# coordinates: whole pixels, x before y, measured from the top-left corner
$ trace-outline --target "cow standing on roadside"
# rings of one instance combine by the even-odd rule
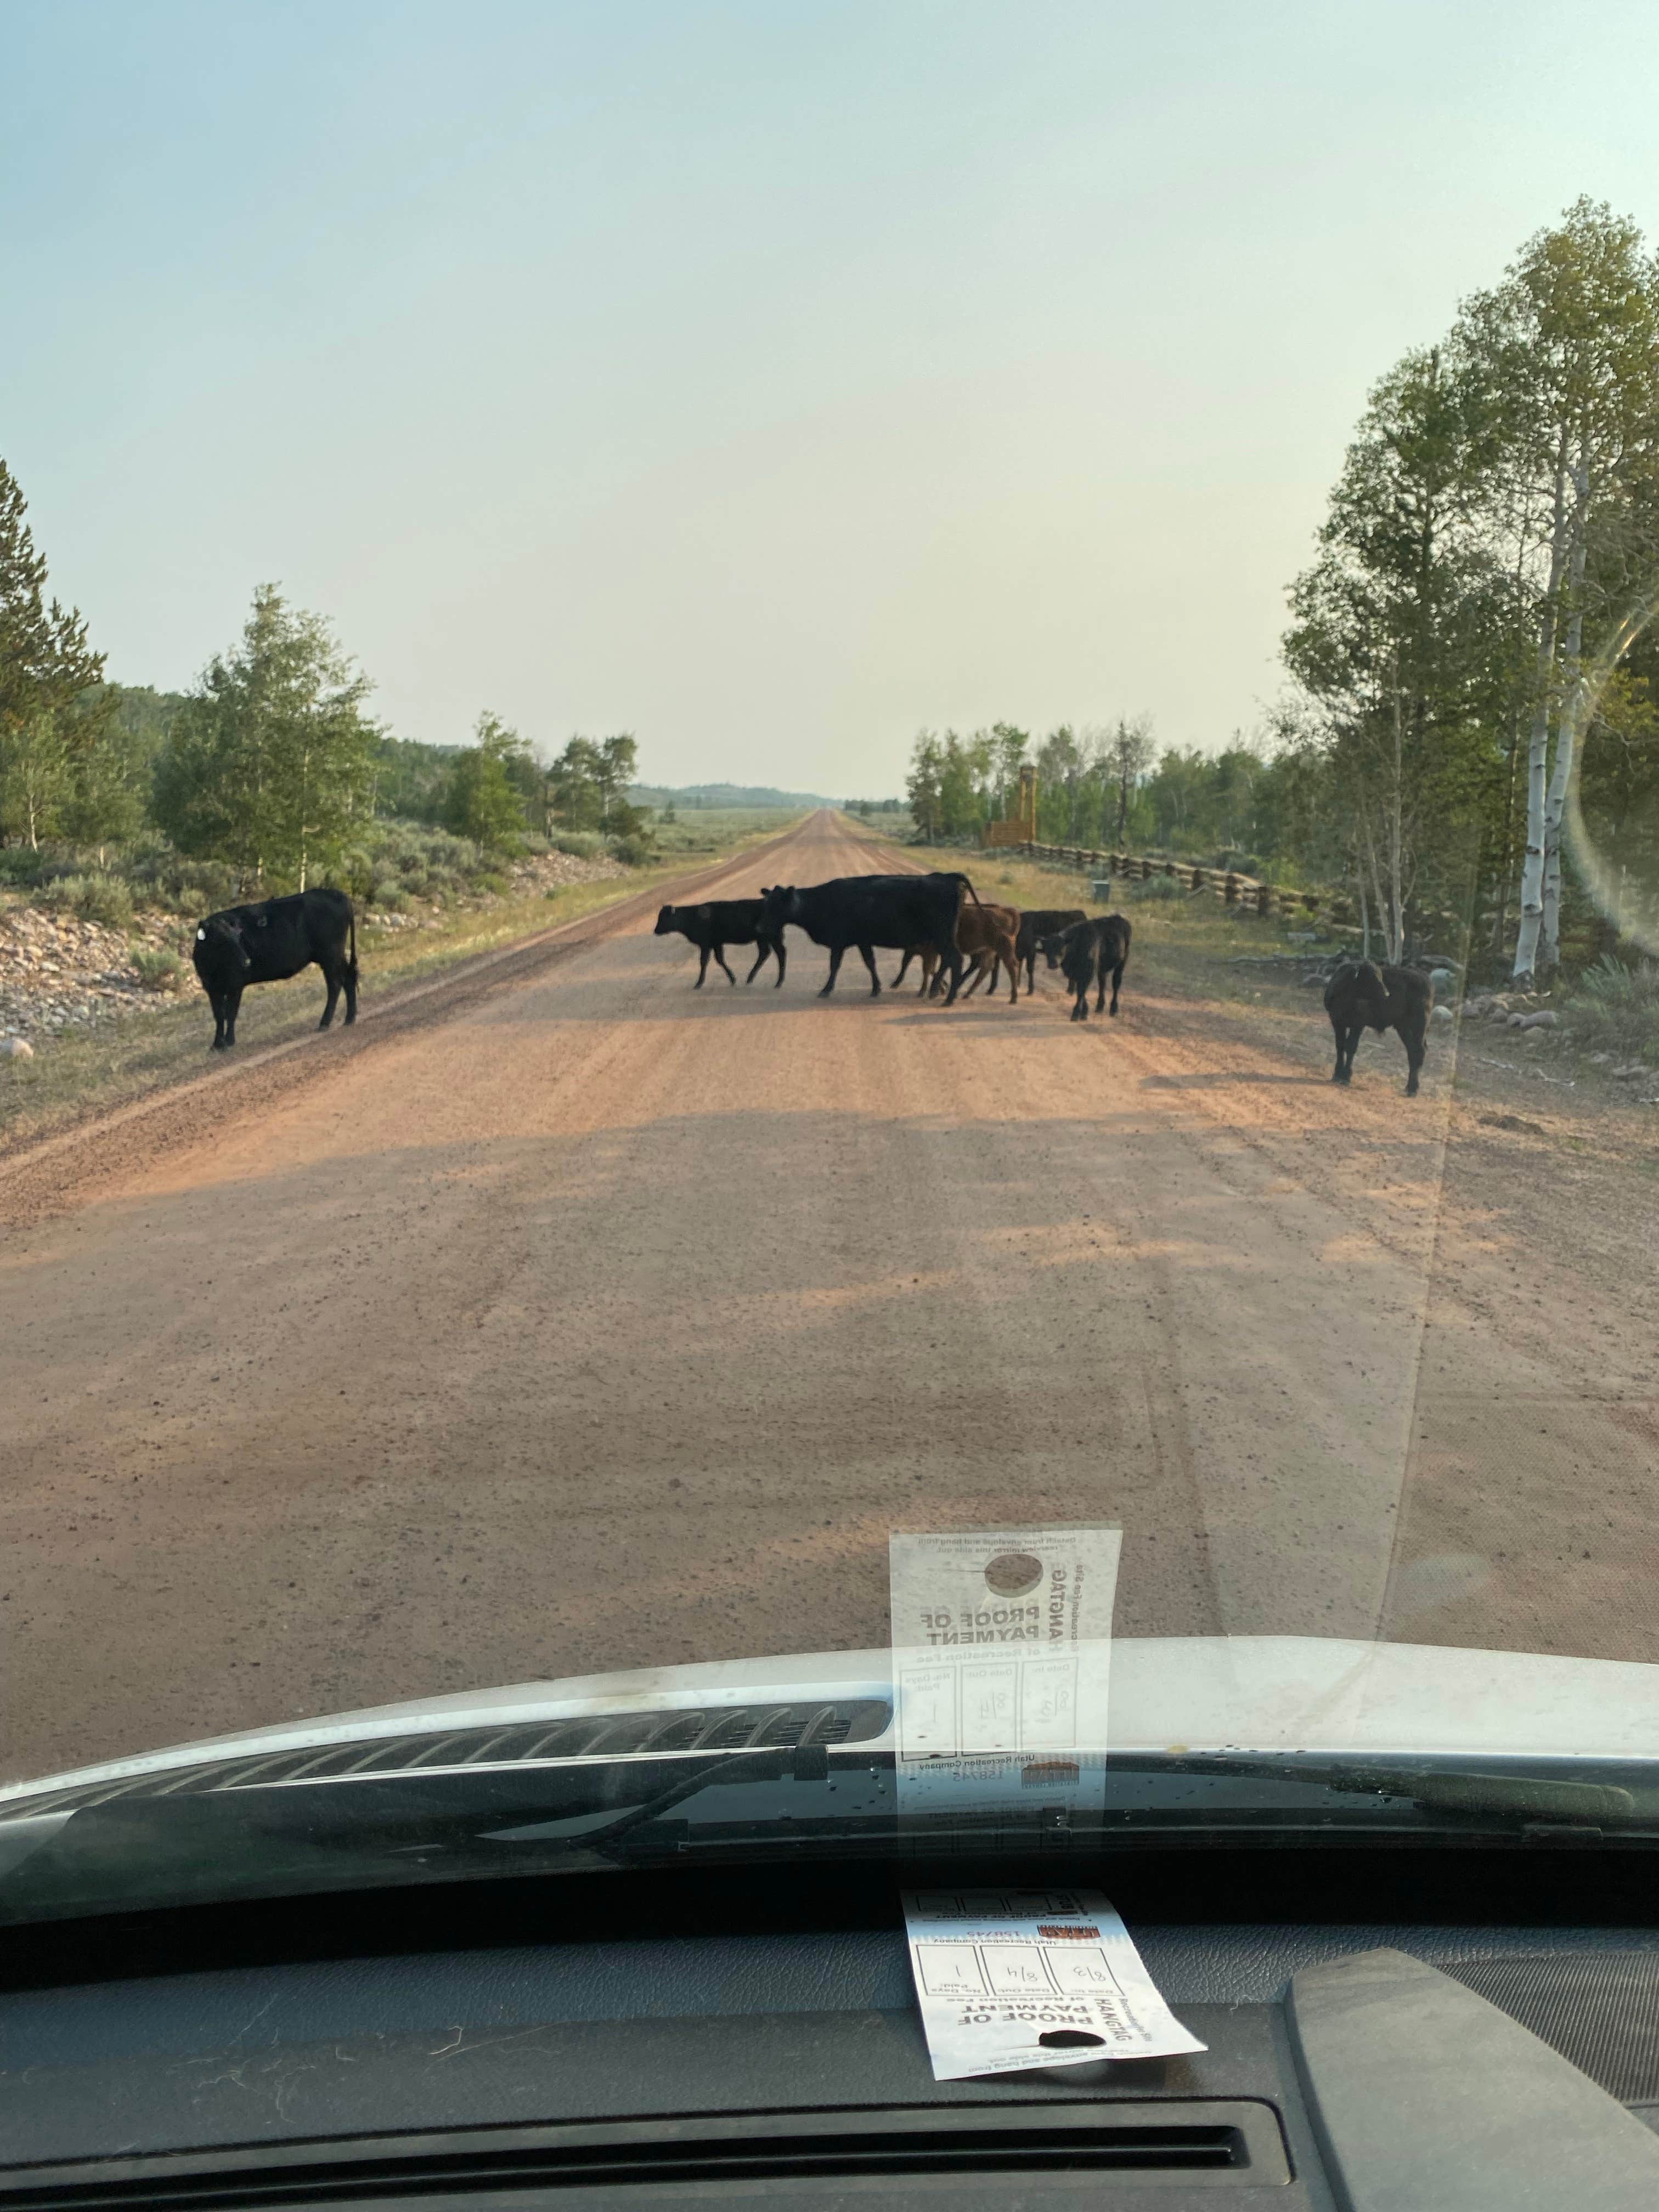
[[[213,1049],[226,1049],[234,1046],[236,1020],[243,991],[247,984],[288,979],[313,963],[322,969],[328,993],[319,1030],[330,1028],[341,990],[345,992],[347,1026],[356,1022],[358,973],[353,902],[343,890],[323,887],[227,909],[209,915],[198,926],[192,951],[193,963],[213,1010],[216,1024]]]
[[[785,977],[787,958],[781,931],[773,932],[765,920],[765,892],[758,898],[708,902],[690,906],[663,905],[657,918],[654,934],[680,933],[701,951],[701,961],[695,988],[702,989],[711,955],[734,986],[737,979],[723,957],[725,946],[757,945],[760,950],[744,982],[750,984],[769,957],[775,956],[779,969],[774,988],[781,988]]]
[[[1400,1035],[1407,1054],[1408,1071],[1405,1096],[1418,1094],[1419,1073],[1425,1056],[1426,1033],[1433,1001],[1432,979],[1421,969],[1390,964],[1377,965],[1366,960],[1342,962],[1334,973],[1324,993],[1324,1005],[1335,1034],[1336,1058],[1331,1081],[1345,1085],[1351,1082],[1354,1053],[1366,1027],[1382,1036],[1391,1027]]]
[[[954,872],[919,875],[846,877],[809,887],[775,886],[765,896],[767,922],[779,933],[792,923],[830,952],[829,977],[818,995],[825,999],[833,993],[845,951],[856,946],[870,974],[872,996],[879,996],[882,988],[873,957],[877,948],[904,951],[914,945],[929,947],[948,965],[952,981],[945,1003],[954,1003],[961,983],[963,963],[956,942],[957,921],[964,893],[978,903],[977,895],[965,875]]]
[[[1129,951],[1132,932],[1129,921],[1120,915],[1086,919],[1038,940],[1048,967],[1062,971],[1075,997],[1071,1020],[1085,1022],[1088,1018],[1088,993],[1092,983],[1096,989],[1096,1012],[1103,1010],[1107,974],[1111,975],[1112,992],[1109,1012],[1113,1018],[1118,1014],[1120,986]]]

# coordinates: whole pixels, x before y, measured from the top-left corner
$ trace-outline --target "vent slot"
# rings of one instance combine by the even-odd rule
[[[352,1783],[405,1774],[428,1774],[472,1768],[508,1769],[580,1759],[855,1744],[879,1739],[890,1722],[890,1706],[883,1699],[850,1700],[665,1710],[458,1729],[434,1729],[181,1765],[157,1771],[20,1796],[9,1802],[0,1819],[83,1809],[118,1802],[273,1788]]]
[[[406,2144],[308,2145],[246,2166],[234,2152],[205,2158],[112,2160],[97,2168],[15,2173],[0,2198],[8,2212],[233,2212],[263,2206],[413,2201],[426,2196],[628,2186],[680,2188],[755,2182],[784,2185],[933,2177],[1136,2175],[1229,2179],[1261,2187],[1291,2179],[1276,2112],[1261,2102],[1166,2100],[1031,2107],[940,2106],[884,2112],[801,2112],[510,2131],[507,2143],[431,2143],[416,2154]]]

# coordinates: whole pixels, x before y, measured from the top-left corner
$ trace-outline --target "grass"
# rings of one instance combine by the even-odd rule
[[[1615,1051],[1635,1060],[1659,1066],[1659,963],[1644,958],[1632,967],[1609,954],[1596,962],[1581,975],[1568,1009],[1574,1035],[1583,1044]]]
[[[758,808],[708,809],[681,810],[674,821],[664,822],[660,816],[654,817],[651,827],[657,849],[665,858],[688,855],[713,854],[729,849],[733,844],[780,833],[805,817],[799,810]]]
[[[186,970],[185,994],[178,1003],[36,1042],[35,1057],[0,1065],[0,1151],[10,1150],[209,1070],[212,1018],[192,975]],[[358,925],[364,996],[370,1000],[439,973],[457,963],[626,900],[687,872],[687,857],[679,852],[625,876],[507,899],[486,908],[455,907],[439,912],[435,927],[394,933]],[[316,1028],[325,996],[321,978],[313,968],[287,983],[262,986],[246,994],[238,1023],[238,1050],[284,1043]],[[775,834],[797,817],[757,810],[715,850],[724,854]],[[720,818],[735,823],[736,810]]]

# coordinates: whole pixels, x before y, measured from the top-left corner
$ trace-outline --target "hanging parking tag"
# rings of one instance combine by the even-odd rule
[[[1156,1988],[1121,1919],[1097,1890],[908,1892],[902,1897],[912,1968],[935,2079],[944,2081],[1024,2069],[1192,2053],[1207,2048],[1176,2020]]]
[[[890,1586],[896,1732],[896,1792],[899,1821],[938,1826],[942,1815],[969,1826],[1014,1820],[1021,1826],[1063,1835],[1073,1813],[1103,1808],[1111,1624],[1122,1532],[1115,1527],[1055,1527],[934,1534],[894,1533],[890,1539]]]

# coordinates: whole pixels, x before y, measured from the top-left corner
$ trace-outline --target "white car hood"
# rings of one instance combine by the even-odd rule
[[[1113,1644],[1108,1753],[1236,1752],[1439,1758],[1637,1759],[1659,1757],[1659,1666],[1541,1655],[1305,1638],[1121,1638]],[[790,1655],[518,1684],[259,1728],[0,1788],[0,1816],[26,1814],[33,1795],[240,1757],[363,1741],[390,1734],[512,1726],[537,1721],[758,1704],[890,1698],[890,1652]],[[890,1747],[891,1732],[858,1745],[864,1756]]]

